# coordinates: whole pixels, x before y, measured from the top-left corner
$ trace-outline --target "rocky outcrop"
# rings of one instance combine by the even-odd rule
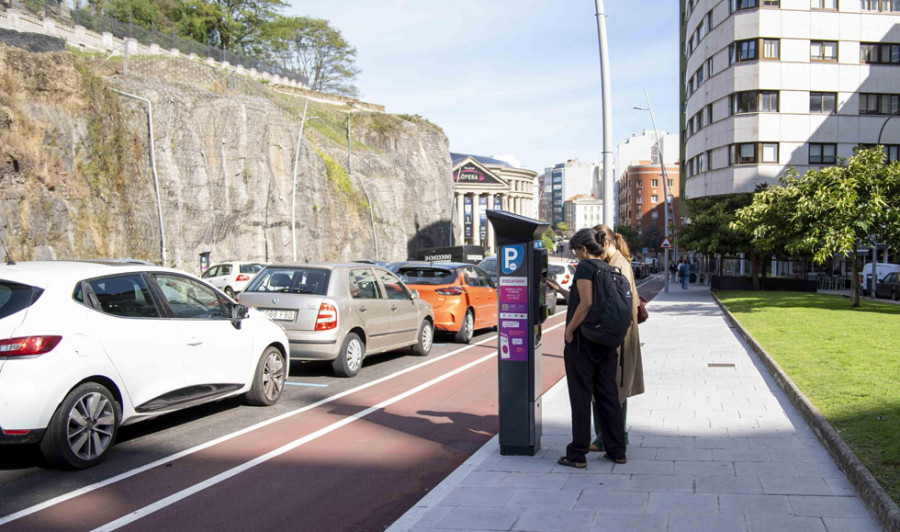
[[[291,194],[296,150],[304,101],[245,79],[223,75],[201,62],[155,58],[137,60],[129,65],[129,77],[123,80],[110,60],[76,58],[67,52],[35,53],[0,45],[0,232],[15,259],[131,257],[161,262],[160,210],[168,265],[196,272],[199,252],[212,251],[212,260],[237,259],[285,262],[292,259]],[[447,140],[439,128],[419,119],[310,103],[296,173],[296,246],[298,261],[329,261],[377,258],[385,260],[405,260],[411,248],[446,244],[449,238],[451,167]],[[152,174],[146,106],[111,89],[146,98],[152,102],[157,179]],[[349,113],[351,143],[347,143],[346,121]]]

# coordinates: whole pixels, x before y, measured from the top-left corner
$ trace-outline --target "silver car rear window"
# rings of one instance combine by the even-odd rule
[[[562,274],[565,273],[565,267],[560,265],[549,265],[549,272],[554,275]]]
[[[31,286],[5,281],[0,281],[0,318],[4,318],[22,310],[28,307],[35,302],[43,291],[42,290]]]
[[[309,268],[265,267],[247,287],[246,292],[262,292],[308,294],[323,296],[327,294],[331,271],[326,269]]]
[[[257,273],[263,268],[263,264],[241,264],[240,267],[240,273],[248,274]]]
[[[407,284],[428,285],[441,285],[448,284],[454,281],[456,275],[454,271],[442,269],[426,268],[402,268],[397,272],[402,281]]]

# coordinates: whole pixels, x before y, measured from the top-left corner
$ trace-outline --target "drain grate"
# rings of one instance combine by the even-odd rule
[[[708,367],[711,368],[734,368],[736,367],[734,363],[708,363]]]

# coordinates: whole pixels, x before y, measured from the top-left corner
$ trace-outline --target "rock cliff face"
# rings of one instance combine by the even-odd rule
[[[0,232],[15,260],[129,257],[161,262],[162,250],[158,210],[161,214],[167,265],[197,272],[199,252],[212,251],[212,261],[231,259],[288,261],[292,259],[291,196],[295,157],[304,101],[240,78],[225,77],[203,63],[149,58],[130,63],[128,79],[115,75],[119,67],[101,58],[77,58],[67,52],[33,53],[0,44]],[[296,251],[298,261],[326,261],[377,258],[384,260],[404,260],[412,248],[447,244],[452,193],[451,166],[447,141],[440,129],[418,118],[358,112],[351,108],[310,103],[296,173]],[[152,103],[156,180],[152,171],[146,105],[111,89],[146,98]],[[349,113],[351,143],[346,142]]]

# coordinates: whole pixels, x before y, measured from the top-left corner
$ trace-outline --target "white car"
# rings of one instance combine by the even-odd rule
[[[234,298],[236,294],[242,292],[259,271],[263,270],[264,264],[251,262],[226,262],[211,265],[201,276],[205,281],[226,293],[229,297]]]
[[[88,468],[103,459],[115,439],[117,427],[196,405],[242,394],[251,405],[272,405],[279,399],[289,367],[286,355],[290,346],[283,329],[262,314],[235,303],[199,279],[174,269],[123,263],[47,261],[0,265],[0,443],[38,443],[49,464],[71,468]]]
[[[548,274],[561,288],[572,291],[572,286],[575,270],[574,264],[566,263],[559,263],[553,262],[548,265]],[[559,297],[562,298],[561,294]]]

